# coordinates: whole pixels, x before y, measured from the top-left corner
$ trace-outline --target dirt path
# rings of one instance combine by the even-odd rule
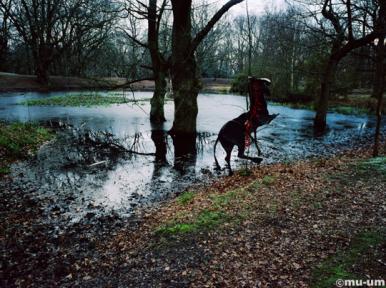
[[[79,224],[62,227],[52,226],[42,213],[42,203],[29,198],[30,191],[8,191],[11,179],[2,181],[2,238],[2,287],[15,286],[28,287],[69,286],[95,287],[330,287],[340,274],[342,278],[367,277],[374,279],[386,279],[385,223],[386,211],[386,162],[384,157],[370,160],[368,150],[357,150],[329,159],[321,159],[285,164],[268,165],[252,171],[243,171],[232,177],[222,178],[211,186],[185,192],[174,200],[162,204],[156,209],[140,211],[135,219],[120,219],[117,215],[101,219],[90,218]]]

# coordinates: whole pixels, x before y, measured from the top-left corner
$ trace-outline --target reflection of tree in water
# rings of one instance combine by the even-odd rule
[[[155,165],[162,165],[167,164],[167,156],[166,158],[168,144],[167,146],[167,135],[164,130],[152,130],[151,133],[151,138],[154,143],[155,147]]]
[[[195,171],[197,153],[203,153],[205,145],[209,144],[208,138],[213,135],[212,134],[205,132],[197,134],[194,140],[195,145],[191,145],[192,139],[188,137],[184,139],[179,138],[177,139],[164,130],[163,124],[153,125],[152,124],[151,138],[155,147],[155,162],[154,173],[159,175],[159,170],[163,167],[168,164],[167,159],[167,152],[173,150],[174,160],[173,168],[182,174],[184,174]],[[169,144],[171,143],[173,147]]]
[[[118,189],[136,189],[140,187],[146,191],[151,191],[152,196],[145,196],[150,199],[168,195],[188,185],[196,180],[196,165],[197,153],[204,153],[206,145],[210,144],[209,138],[212,134],[206,133],[197,134],[195,149],[186,151],[184,147],[175,147],[172,137],[162,127],[154,127],[150,135],[139,133],[118,137],[110,131],[98,131],[90,129],[67,126],[59,129],[55,142],[51,143],[40,152],[39,159],[34,164],[30,179],[34,179],[51,191],[61,191],[59,197],[69,197],[84,201],[80,199],[92,199],[97,191],[112,177],[110,172],[120,168],[127,169],[126,173],[113,176],[118,181],[123,177],[122,182],[116,182]],[[149,167],[140,171],[150,171],[150,178],[138,175],[134,167]],[[132,186],[130,180],[132,176],[139,180]],[[181,150],[188,153],[182,155]],[[135,185],[140,185],[144,183],[144,187]],[[176,151],[181,153],[176,155]]]
[[[68,168],[83,167],[99,163],[102,169],[107,166],[113,166],[119,158],[130,159],[135,155],[154,156],[154,163],[158,166],[164,166],[168,164],[167,156],[168,152],[172,153],[174,157],[174,168],[182,173],[190,167],[195,168],[197,154],[203,153],[207,145],[210,145],[209,139],[213,134],[206,132],[196,133],[193,146],[191,136],[177,141],[171,137],[162,124],[152,125],[151,138],[156,151],[149,147],[147,139],[141,132],[137,132],[133,135],[127,135],[121,138],[116,137],[111,131],[99,131],[83,128],[75,128],[71,126],[50,121],[49,126],[63,131],[60,142],[67,142],[63,149],[68,151],[67,161],[63,165]],[[106,164],[101,162],[106,160]],[[106,167],[111,169],[112,167]]]
[[[206,132],[199,132],[198,134],[197,132],[196,142],[196,146],[197,154],[202,154],[205,148],[205,147],[211,144],[209,140],[211,137],[216,135],[217,134]],[[214,146],[214,143],[213,144]]]

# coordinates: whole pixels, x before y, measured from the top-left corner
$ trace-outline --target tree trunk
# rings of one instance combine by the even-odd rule
[[[153,72],[155,83],[155,89],[151,100],[151,104],[150,121],[153,123],[161,123],[166,121],[164,113],[164,101],[165,95],[167,88],[166,78],[167,72],[167,65],[161,54],[160,54],[158,42],[159,34],[159,17],[162,17],[162,13],[157,17],[157,0],[150,0],[148,10],[148,45],[150,53],[152,64]]]
[[[332,55],[328,62],[321,80],[321,87],[320,96],[318,102],[316,115],[314,121],[314,127],[315,131],[319,133],[325,131],[326,127],[326,117],[328,109],[328,103],[331,85],[333,82],[338,63],[338,60]]]
[[[37,77],[37,81],[41,84],[45,85],[48,84],[48,67],[45,62],[44,60],[38,59],[37,62],[35,70],[35,73]]]
[[[198,111],[197,98],[200,87],[200,82],[198,78],[197,65],[195,58],[195,51],[198,46],[221,17],[233,6],[244,0],[230,0],[223,5],[213,16],[204,28],[192,38],[191,16],[192,12],[192,0],[171,0],[173,13],[172,51],[171,62],[172,83],[175,108],[173,127],[169,132],[173,138],[175,149],[175,157],[182,156],[188,154],[195,155],[196,151],[196,122]]]
[[[158,129],[154,130],[152,130],[151,134],[151,138],[154,143],[156,149],[155,154],[155,158],[156,164],[163,164],[167,163],[167,157],[166,159],[167,150],[167,146],[166,135],[163,129],[159,129],[160,127]]]
[[[153,123],[161,123],[165,121],[166,121],[164,113],[164,102],[165,96],[167,89],[166,75],[166,71],[158,71],[155,76],[155,88],[151,102],[150,121]]]
[[[196,150],[196,122],[198,111],[197,98],[199,90],[199,81],[196,75],[196,67],[194,58],[192,57],[189,61],[185,61],[185,65],[177,64],[174,71],[181,71],[172,76],[173,93],[175,110],[173,126],[170,132],[173,138],[176,156],[183,156],[187,154],[194,154]]]
[[[51,56],[50,54],[44,46],[44,44],[37,49],[34,49],[33,56],[35,64],[35,75],[37,76],[37,80],[40,84],[47,85],[48,83],[49,78],[48,73]]]
[[[377,73],[374,85],[375,90],[374,92],[378,100],[377,103],[377,108],[376,115],[377,119],[375,135],[375,139],[373,151],[373,157],[377,157],[379,153],[380,133],[381,121],[382,115],[383,101],[383,97],[385,77],[384,59],[385,55],[385,47],[384,43],[385,39],[385,35],[379,38],[379,43],[378,41],[376,60],[377,58],[376,69]]]
[[[3,37],[0,33],[0,71],[4,71],[6,70],[6,66],[8,50],[8,46],[6,36]]]
[[[191,48],[192,39],[191,32],[191,0],[172,0],[174,21],[173,22],[172,50],[171,69],[172,76],[173,94],[175,107],[173,127],[169,133],[172,135],[174,143],[176,156],[180,156],[191,153],[195,154],[196,128],[196,120],[198,112],[197,98],[200,87],[197,72],[196,61],[194,56],[194,52]]]

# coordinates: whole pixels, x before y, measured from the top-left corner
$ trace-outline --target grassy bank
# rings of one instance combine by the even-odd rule
[[[363,107],[359,107],[347,106],[347,104],[343,104],[341,105],[337,104],[333,104],[329,106],[328,112],[333,113],[337,113],[347,115],[359,115],[374,114],[374,111],[371,109]],[[291,108],[312,110],[316,111],[316,108],[314,103],[297,103],[277,102],[271,102],[271,105],[278,106],[286,106]]]
[[[329,101],[329,107],[328,111],[334,113],[338,113],[348,115],[358,115],[375,114],[377,102],[377,100],[367,95],[360,96],[356,95],[357,96],[349,96],[345,98],[339,99],[333,99]],[[283,102],[271,102],[272,105],[281,105],[286,106],[297,109],[301,109],[316,110],[315,102]],[[383,113],[386,113],[386,106],[384,102],[383,109]]]
[[[204,191],[186,191],[176,198],[175,203],[177,212],[170,218],[154,230],[156,234],[165,235],[173,235],[215,228],[224,224],[231,225],[256,216],[256,210],[259,216],[273,217],[286,207],[293,207],[297,208],[303,205],[309,205],[307,196],[315,197],[318,195],[307,195],[311,190],[309,179],[304,172],[297,171],[300,181],[303,176],[305,183],[296,183],[300,186],[289,190],[287,195],[280,195],[287,198],[287,203],[280,201],[277,196],[267,201],[256,203],[255,199],[262,192],[270,192],[274,195],[279,192],[274,190],[281,185],[290,186],[292,181],[290,175],[285,175],[288,169],[294,173],[293,169],[302,169],[311,171],[315,174],[315,168],[325,167],[325,160],[316,160],[311,163],[283,164],[279,165],[283,170],[278,172],[274,170],[263,174],[250,169],[248,174],[243,170],[239,171],[237,176],[233,180],[235,185]],[[340,193],[342,189],[349,188],[353,175],[366,182],[375,177],[379,180],[386,183],[386,157],[379,157],[363,160],[355,160],[346,164],[341,172],[323,173],[321,180],[318,175],[314,176],[319,180],[319,189],[323,189],[323,185],[330,183],[340,184],[336,188]],[[317,210],[322,208],[323,204],[321,200],[313,199],[312,206]],[[235,183],[240,183],[240,186]]]
[[[386,239],[381,215],[385,204],[386,178],[386,157],[368,158],[369,151],[360,150],[329,159],[318,159],[288,164],[278,164],[266,166],[230,177],[223,178],[210,186],[188,190],[169,203],[153,212],[145,214],[144,222],[135,233],[129,234],[124,229],[107,244],[100,246],[101,251],[109,251],[117,249],[123,258],[135,255],[136,268],[152,258],[146,271],[141,270],[143,279],[159,277],[156,271],[162,270],[164,274],[159,281],[184,281],[196,287],[204,286],[213,287],[218,286],[235,287],[243,282],[247,288],[259,283],[259,287],[330,287],[338,279],[385,279],[384,263]]]
[[[366,280],[366,276],[370,272],[372,274],[378,272],[381,276],[383,267],[377,262],[384,257],[382,247],[386,245],[386,229],[373,229],[371,230],[363,231],[354,237],[350,245],[346,249],[339,251],[334,255],[331,256],[315,267],[313,273],[313,287],[318,288],[327,288],[332,287],[342,279],[349,279]],[[372,279],[376,281],[381,279]]]
[[[323,158],[284,164],[263,165],[246,173],[237,173],[231,177],[223,177],[208,185],[191,187],[174,199],[163,202],[160,206],[138,210],[135,217],[120,219],[115,215],[93,219],[99,224],[90,225],[89,219],[63,228],[58,239],[56,222],[49,222],[46,217],[58,217],[56,208],[48,215],[41,212],[43,207],[52,202],[51,198],[37,200],[22,189],[0,189],[5,202],[3,227],[6,243],[5,263],[13,263],[5,268],[9,286],[15,283],[30,287],[62,286],[101,287],[119,286],[142,287],[316,287],[332,287],[337,279],[386,279],[384,267],[386,250],[384,226],[386,179],[386,157],[370,158],[370,150],[359,149],[328,159]]]
[[[41,144],[49,140],[53,137],[53,133],[45,128],[38,126],[40,125],[29,123],[20,123],[6,124],[0,122],[0,176],[9,173],[9,164],[20,159],[24,159],[35,152],[39,148]]]

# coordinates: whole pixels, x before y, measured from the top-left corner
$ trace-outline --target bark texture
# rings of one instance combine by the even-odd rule
[[[153,96],[151,102],[150,121],[153,123],[161,123],[165,121],[164,108],[164,102],[166,91],[167,86],[166,77],[168,69],[167,63],[163,56],[160,52],[158,41],[159,31],[159,25],[162,14],[166,4],[164,0],[161,6],[161,10],[157,13],[157,0],[150,0],[148,8],[148,46],[150,53],[152,64],[153,73],[155,82],[155,88]]]
[[[196,122],[198,111],[197,98],[200,87],[197,71],[196,62],[194,55],[194,51],[191,46],[193,40],[191,35],[192,31],[191,22],[191,0],[172,0],[174,21],[173,24],[171,68],[172,76],[173,94],[175,107],[173,127],[170,132],[174,140],[175,152],[176,156],[182,155],[190,152],[195,153],[196,126]]]

